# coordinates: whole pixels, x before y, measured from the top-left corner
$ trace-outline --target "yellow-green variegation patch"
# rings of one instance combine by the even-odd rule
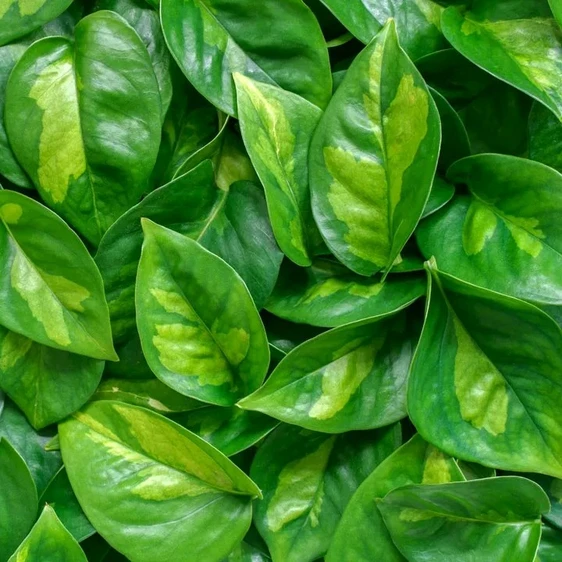
[[[311,145],[310,174],[314,216],[326,243],[339,260],[356,273],[368,276],[381,270],[386,273],[400,257],[400,253],[421,217],[433,182],[440,142],[440,129],[438,112],[423,80],[398,43],[394,22],[389,22],[354,61],[320,121]]]

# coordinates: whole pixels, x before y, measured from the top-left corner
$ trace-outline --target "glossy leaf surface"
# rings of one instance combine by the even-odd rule
[[[0,324],[41,344],[99,359],[116,360],[112,344],[108,312],[101,277],[93,261],[82,242],[57,215],[33,200],[15,192],[0,189],[0,254],[3,258],[0,267],[0,293],[3,304],[0,308]]]
[[[560,379],[562,371],[562,359],[557,351],[562,343],[562,332],[553,320],[537,308],[520,300],[484,289],[438,271],[431,263],[428,268],[430,288],[424,328],[411,367],[408,390],[408,408],[411,419],[422,436],[451,455],[491,467],[561,476],[560,452],[562,429],[562,419],[557,405],[562,398]]]
[[[265,376],[269,361],[269,351],[264,328],[247,288],[236,272],[225,262],[205,249],[194,240],[143,219],[143,227],[145,236],[136,285],[137,323],[145,357],[157,377],[178,392],[199,400],[223,406],[233,405],[236,400],[256,389]]]
[[[310,175],[314,216],[328,247],[343,264],[359,274],[370,275],[381,270],[387,272],[393,265],[420,218],[429,195],[437,162],[440,142],[440,132],[438,111],[420,75],[399,45],[394,24],[390,21],[353,62],[341,85],[335,93],[315,133],[311,148]]]
[[[159,560],[163,562],[177,561],[177,553],[181,550],[184,561],[221,560],[241,540],[250,524],[252,499],[260,494],[259,489],[247,476],[224,456],[200,438],[161,416],[139,407],[108,401],[99,401],[92,404],[59,426],[62,453],[72,486],[88,518],[107,541],[134,562]]]
[[[9,139],[15,154],[46,202],[92,243],[97,244],[109,226],[147,191],[149,177],[156,159],[160,138],[161,110],[160,94],[150,58],[145,46],[135,31],[117,13],[101,11],[84,18],[76,27],[74,41],[60,37],[49,37],[33,44],[15,66],[9,80],[6,92],[6,125]]]

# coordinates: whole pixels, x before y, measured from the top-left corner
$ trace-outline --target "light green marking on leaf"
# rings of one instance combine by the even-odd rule
[[[381,83],[382,63],[384,51],[384,41],[378,41],[372,54],[369,60],[369,91],[363,95],[363,102],[368,116],[370,120],[374,135],[381,150],[384,151],[381,108],[381,96],[380,91]]]
[[[18,0],[19,10],[21,16],[27,16],[35,14],[41,7],[45,4],[46,0]]]
[[[226,33],[212,16],[207,7],[201,3],[197,3],[201,14],[203,33],[203,40],[205,44],[216,48],[220,51],[225,52],[228,44],[228,36]]]
[[[188,301],[178,293],[159,289],[150,289],[151,293],[166,312],[183,317],[190,324],[176,323],[155,325],[157,334],[153,336],[153,343],[159,353],[159,358],[161,362],[168,370],[178,374],[197,377],[198,383],[203,386],[208,385],[218,386],[228,383],[232,383],[233,379],[230,366],[216,339],[202,322]]]
[[[246,357],[250,347],[250,334],[242,328],[231,328],[225,333],[220,331],[220,321],[217,317],[212,325],[211,330],[213,337],[222,350],[229,363],[236,366],[240,364]]]
[[[59,300],[67,309],[78,312],[83,312],[84,310],[82,303],[85,300],[90,297],[90,292],[82,286],[61,276],[48,274],[41,270],[39,270],[41,276],[55,294]]]
[[[0,218],[10,225],[17,224],[23,213],[23,209],[20,205],[12,203],[6,203],[0,207]]]
[[[451,475],[448,461],[444,454],[438,449],[430,445],[425,461],[422,480],[422,484],[438,484],[451,482]]]
[[[93,431],[89,432],[93,435],[96,434],[109,438],[113,441],[119,441],[119,439],[108,427],[101,423],[90,415],[80,411],[78,411],[71,415],[79,422],[88,427]]]
[[[457,342],[457,352],[455,357],[454,376],[455,393],[459,402],[462,418],[478,429],[482,429],[495,436],[505,432],[508,414],[508,397],[506,383],[502,375],[473,341],[456,316],[452,316]]]
[[[77,179],[86,171],[86,160],[81,133],[80,119],[72,57],[69,55],[46,67],[38,76],[36,81],[30,91],[29,95],[43,111],[42,124],[39,147],[39,164],[37,172],[39,182],[42,188],[49,193],[55,203],[60,203],[65,200],[70,181]]]
[[[546,238],[545,234],[538,228],[539,222],[537,218],[526,218],[510,216],[505,216],[506,221],[506,225],[519,249],[527,253],[535,258],[542,252],[543,245],[539,239]]]
[[[461,31],[464,35],[469,36],[475,33],[479,33],[481,31],[480,30],[477,23],[469,19],[465,19],[461,27]]]
[[[309,516],[310,523],[313,528],[317,527],[319,523],[319,519],[321,511],[324,498],[324,481],[322,480],[315,498],[315,500],[310,511]]]
[[[428,132],[429,99],[428,94],[421,88],[414,85],[414,76],[407,74],[402,77],[395,97],[390,104],[385,113],[383,120],[385,133],[390,205],[392,216],[401,197],[403,178],[404,173],[412,165],[420,145]]]
[[[560,45],[558,24],[552,18],[529,18],[491,22],[487,21],[480,24],[494,37],[516,62],[529,81],[533,83],[538,89],[554,93],[558,99],[560,94],[557,90],[557,83],[561,68],[558,61],[562,52]]]
[[[468,255],[473,255],[477,254],[483,250],[487,242],[494,235],[497,225],[497,216],[485,205],[474,199],[470,205],[464,221],[462,237],[464,251]]]
[[[383,337],[374,338],[369,344],[363,345],[341,357],[326,367],[322,376],[322,394],[309,411],[309,416],[316,419],[325,420],[331,418],[344,408],[365,379],[371,374],[374,366],[376,355],[381,348],[385,340]]]
[[[16,562],[27,562],[29,556],[29,552],[31,547],[31,542],[27,542],[23,544],[19,546],[19,548],[16,555]]]
[[[334,180],[330,186],[328,198],[337,218],[347,226],[348,230],[343,239],[350,245],[349,251],[360,258],[382,268],[387,264],[391,246],[389,227],[386,175],[384,168],[379,162],[363,158],[357,160],[353,154],[338,147],[324,147],[324,156],[327,169]]]
[[[2,18],[8,11],[14,2],[16,0],[0,0],[0,18]]]
[[[289,463],[284,467],[279,475],[277,488],[269,503],[267,510],[267,519],[269,530],[277,532],[290,522],[309,512],[315,511],[311,524],[318,521],[318,508],[314,509],[319,503],[318,496],[324,494],[322,485],[325,471],[335,442],[335,437],[333,436],[324,441],[316,451],[300,459],[295,460]]]
[[[434,25],[437,29],[441,30],[441,15],[444,10],[444,8],[438,4],[430,0],[414,0],[416,5],[420,11],[424,16],[428,22]]]
[[[303,297],[303,304],[307,304],[319,298],[327,298],[341,291],[345,291],[354,296],[366,299],[378,295],[384,286],[383,282],[367,284],[363,284],[351,282],[336,278],[329,278],[308,288]]]
[[[68,330],[65,321],[62,306],[55,296],[50,290],[39,273],[21,253],[16,252],[11,269],[11,285],[27,303],[34,318],[42,324],[49,339],[61,346],[68,346],[71,342]]]
[[[153,338],[153,343],[159,353],[159,358],[162,364],[170,371],[182,375],[197,377],[198,383],[203,386],[208,385],[219,386],[227,383],[231,384],[233,380],[229,365],[224,356],[207,330],[197,326],[189,326],[182,324],[168,324],[164,325],[155,325],[157,333]]]
[[[412,522],[418,522],[428,520],[434,518],[436,515],[432,512],[421,510],[414,508],[405,508],[401,510],[399,517],[401,521]]]
[[[26,355],[32,346],[32,340],[14,332],[9,331],[4,338],[0,350],[0,370],[5,371],[16,365],[18,361]]]

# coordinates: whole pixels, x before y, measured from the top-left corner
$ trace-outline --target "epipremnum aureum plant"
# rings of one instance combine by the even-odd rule
[[[562,1],[553,0],[0,0],[0,562],[562,562]]]

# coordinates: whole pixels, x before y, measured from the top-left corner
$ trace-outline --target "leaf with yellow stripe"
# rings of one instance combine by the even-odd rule
[[[338,433],[386,426],[406,416],[406,388],[409,367],[419,330],[415,321],[404,312],[397,315],[395,311],[388,314],[338,327],[307,341],[290,352],[278,365],[262,387],[238,403],[241,408],[258,411],[283,421],[312,430],[333,433]]]
[[[179,551],[184,562],[195,562],[203,560],[222,560],[243,538],[251,522],[252,499],[260,496],[260,490],[241,470],[217,450],[199,437],[160,415],[139,407],[112,401],[96,401],[61,424],[59,428],[62,455],[72,487],[87,517],[107,542],[134,562],[177,562]]]
[[[339,436],[311,432],[294,426],[282,425],[272,433],[260,447],[253,461],[250,474],[263,491],[263,500],[256,503],[255,524],[270,549],[273,562],[311,562],[325,555],[342,513],[354,493],[369,474],[400,445],[401,437],[400,425],[396,424],[378,430],[363,432],[352,432]]]
[[[75,26],[74,41],[61,37],[49,37],[35,42],[15,65],[6,89],[6,127],[10,143],[18,160],[48,204],[94,245],[98,244],[103,234],[116,219],[138,201],[148,189],[150,176],[157,157],[161,134],[161,98],[149,54],[139,36],[120,15],[108,11],[99,11],[84,18]]]
[[[407,562],[392,541],[378,508],[379,501],[395,488],[410,484],[418,484],[431,485],[464,480],[463,474],[453,459],[423,440],[419,435],[415,435],[380,464],[375,469],[357,490],[346,507],[335,533],[326,558],[327,562],[351,561],[356,562],[370,562],[377,560],[388,562]]]
[[[0,45],[3,45],[28,34],[45,24],[56,18],[66,10],[72,2],[72,0],[2,0],[0,3]]]
[[[321,240],[312,216],[309,187],[308,155],[311,138],[322,114],[320,109],[300,96],[277,87],[255,81],[240,74],[235,74],[239,120],[244,142],[265,190],[270,218],[277,242],[284,253],[296,264],[306,266],[311,264],[311,255]]]
[[[37,343],[24,336],[6,329],[0,326],[0,386],[22,410],[34,428],[39,429],[59,421],[78,409],[91,397],[100,382],[104,365],[103,361],[63,351]]]
[[[47,505],[43,509],[41,515],[29,534],[21,544],[8,562],[42,562],[47,560],[51,562],[87,562],[87,558],[79,544],[61,522],[51,506]]]
[[[0,288],[2,303],[0,310],[0,324],[10,330],[41,344],[96,359],[115,360],[108,312],[102,280],[96,265],[78,236],[54,213],[34,200],[15,192],[0,190]]]
[[[411,367],[408,389],[408,409],[411,420],[424,438],[453,456],[487,466],[508,470],[542,473],[560,478],[562,474],[562,415],[559,406],[562,400],[562,331],[552,319],[538,308],[523,301],[473,285],[437,270],[435,262],[428,262],[429,298],[424,327]]]
[[[232,267],[192,239],[156,224],[144,218],[142,222],[145,237],[138,271],[135,294],[137,311],[137,323],[143,351],[149,366],[160,380],[180,393],[202,401],[224,406],[233,405],[237,400],[255,390],[263,382],[269,363],[269,350],[264,327],[246,285]]]
[[[371,275],[381,270],[387,273],[395,262],[400,262],[400,253],[421,217],[430,192],[437,164],[441,136],[438,110],[420,74],[399,45],[394,22],[390,21],[355,59],[321,119],[313,139],[310,152],[310,181],[313,213],[325,242],[337,258],[355,273]]]

